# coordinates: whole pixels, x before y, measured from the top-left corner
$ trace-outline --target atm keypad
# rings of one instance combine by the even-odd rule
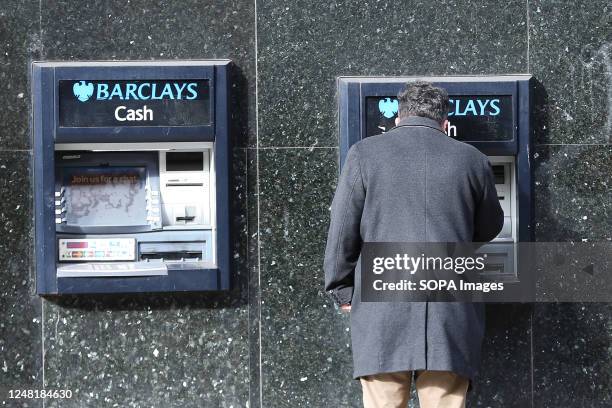
[[[65,187],[61,187],[60,191],[55,191],[55,198],[54,202],[55,208],[54,212],[55,214],[55,224],[62,224],[66,222],[66,218],[65,216],[66,210],[65,205],[66,199],[64,194],[65,192]]]
[[[146,208],[147,212],[147,221],[153,229],[161,228],[160,201],[160,192],[155,190],[151,190],[147,189],[147,198],[146,196],[147,204]]]

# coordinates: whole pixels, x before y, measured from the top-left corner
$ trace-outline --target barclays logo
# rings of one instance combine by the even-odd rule
[[[390,119],[394,117],[398,113],[399,107],[398,100],[396,99],[391,100],[391,98],[387,97],[381,100],[380,98],[378,105],[380,113],[386,118]]]
[[[93,99],[97,101],[126,100],[161,100],[165,99],[176,100],[193,100],[198,98],[198,82],[192,82],[139,81],[131,82],[102,82],[96,81],[94,83],[81,80],[73,83],[73,91],[74,95],[79,101],[84,102]]]
[[[74,83],[73,88],[73,93],[76,98],[81,102],[85,102],[90,99],[94,92],[94,85],[91,83],[86,83],[86,81],[80,81]]]
[[[449,99],[450,110],[448,113],[448,117],[457,116],[499,116],[502,112],[501,100],[497,98],[493,99],[479,98],[471,98],[459,97],[456,99]],[[397,99],[393,99],[389,97],[385,97],[378,101],[378,105],[379,111],[385,118],[390,119],[397,115],[399,108],[399,104]]]

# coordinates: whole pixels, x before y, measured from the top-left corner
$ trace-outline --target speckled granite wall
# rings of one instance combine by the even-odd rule
[[[536,239],[540,241],[592,240],[601,241],[612,239],[612,144],[612,5],[604,0],[574,2],[552,1],[529,1],[530,71],[542,83],[538,92],[540,109],[535,131],[536,145]],[[534,306],[532,345],[534,387],[533,398],[535,407],[608,407],[612,405],[612,306],[608,304],[539,304]]]
[[[43,401],[5,401],[8,388],[70,388],[75,395],[71,401],[46,401],[45,407],[325,407],[359,407],[359,385],[352,380],[347,317],[338,313],[322,291],[322,258],[330,204],[337,172],[336,77],[340,75],[423,75],[533,73],[538,82],[534,158],[536,165],[536,234],[538,240],[611,239],[612,129],[612,9],[607,0],[573,1],[418,1],[392,2],[353,0],[340,2],[191,0],[187,1],[5,1],[0,9],[0,92],[3,108],[0,112],[0,214],[3,236],[14,238],[0,240],[0,264],[4,265],[0,287],[0,399],[8,406],[43,407]],[[235,143],[235,210],[237,285],[229,296],[135,296],[41,299],[33,294],[31,206],[28,65],[32,59],[155,59],[160,58],[232,58],[238,65],[233,116],[242,129]],[[488,327],[482,374],[470,399],[473,407],[608,407],[612,402],[612,306],[601,304],[495,305],[488,307]]]
[[[0,401],[7,406],[43,407],[42,400],[6,400],[8,388],[69,389],[74,393],[71,400],[46,400],[44,407],[248,407],[251,393],[257,393],[258,371],[249,340],[252,335],[249,301],[253,292],[249,290],[251,265],[248,258],[247,187],[247,146],[255,137],[255,26],[253,2],[197,0],[183,1],[26,1],[8,0],[0,8],[1,57],[0,80],[2,102],[0,136],[0,189],[4,198],[0,205],[3,236],[16,235],[17,239],[3,239],[0,245],[0,263],[4,265],[0,287],[0,353]],[[29,175],[30,157],[28,68],[31,60],[150,59],[174,59],[179,58],[231,58],[238,67],[235,77],[233,115],[241,130],[234,143],[234,229],[238,238],[233,252],[238,264],[234,290],[228,295],[68,297],[42,300],[33,294],[31,198]]]

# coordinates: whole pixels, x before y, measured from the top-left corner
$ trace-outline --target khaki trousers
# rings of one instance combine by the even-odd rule
[[[416,387],[420,408],[465,408],[466,396],[469,380],[451,372],[445,371],[417,371]],[[362,386],[364,408],[406,408],[410,397],[412,374],[411,370],[402,372],[385,373],[361,377],[360,379]]]

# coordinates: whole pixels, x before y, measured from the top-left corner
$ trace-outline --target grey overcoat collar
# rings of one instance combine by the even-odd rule
[[[423,126],[432,128],[439,131],[442,131],[438,122],[432,119],[416,116],[410,116],[401,120],[396,127],[407,126]]]

